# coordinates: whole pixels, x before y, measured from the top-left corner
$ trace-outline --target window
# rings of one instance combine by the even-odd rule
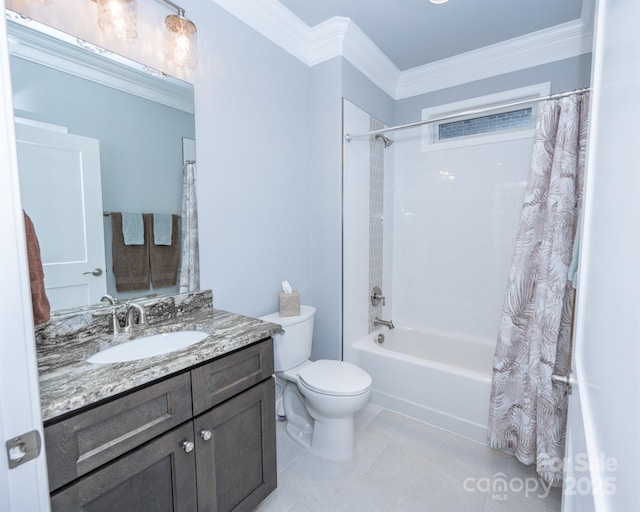
[[[442,140],[505,130],[528,128],[532,128],[532,107],[523,109],[515,110],[455,121],[445,122],[438,124],[438,140]]]
[[[463,117],[456,117],[434,122],[423,126],[422,151],[429,151],[481,144],[532,137],[534,132],[537,109],[537,103],[525,104],[470,114]],[[422,120],[445,118],[460,113],[538,98],[550,94],[550,83],[538,85],[470,99],[422,110]]]

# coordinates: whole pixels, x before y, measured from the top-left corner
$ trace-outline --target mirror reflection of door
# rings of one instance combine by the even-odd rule
[[[17,119],[16,126],[17,152],[21,193],[23,208],[33,221],[39,241],[45,276],[45,288],[52,310],[56,310],[98,303],[106,292],[105,263],[99,145],[98,140],[66,133],[66,129],[41,123],[35,124],[30,120],[27,125]]]

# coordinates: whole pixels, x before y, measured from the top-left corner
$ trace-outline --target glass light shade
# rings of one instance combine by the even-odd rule
[[[135,39],[137,35],[136,24],[136,15],[137,7],[136,0],[97,0],[98,12],[98,23],[101,28],[111,34],[118,39],[129,40]]]
[[[167,28],[166,41],[166,56],[169,61],[180,67],[192,68],[195,67],[197,60],[197,33],[196,26],[189,20],[183,17],[175,15],[170,15],[166,17],[165,22]]]
[[[442,4],[448,2],[448,0],[428,0],[433,4]]]

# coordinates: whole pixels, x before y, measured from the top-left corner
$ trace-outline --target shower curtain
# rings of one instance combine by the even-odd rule
[[[581,207],[587,136],[589,94],[584,92],[559,99],[546,101],[541,106],[537,124],[530,171],[512,265],[506,291],[495,355],[491,394],[488,439],[493,448],[512,448],[517,459],[526,464],[536,463],[536,469],[544,481],[555,486],[561,485],[567,410],[567,386],[552,384],[551,374],[569,375],[570,339],[574,294],[568,275],[579,212]]]
[[[179,292],[182,293],[199,290],[200,283],[199,268],[199,251],[198,228],[197,206],[196,189],[196,169],[195,162],[185,162],[183,169],[183,188],[181,222],[181,244]]]

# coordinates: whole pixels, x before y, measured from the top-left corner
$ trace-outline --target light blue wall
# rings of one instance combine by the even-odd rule
[[[341,59],[335,58],[311,68],[310,94],[311,110],[310,176],[311,198],[310,204],[312,220],[309,241],[311,248],[311,270],[313,289],[313,305],[317,308],[314,330],[312,359],[340,359],[342,343],[342,191],[341,156],[342,142]]]
[[[352,103],[371,115],[389,126],[396,124],[395,119],[395,101],[381,89],[371,81],[348,61],[343,59],[342,61],[343,77],[343,96]]]
[[[12,84],[15,110],[18,116],[67,127],[70,133],[98,139],[100,148],[103,208],[112,211],[132,211],[180,214],[182,194],[182,137],[195,138],[194,115],[188,113],[19,58],[11,57]],[[111,223],[105,217],[105,245],[108,292],[121,297],[139,296],[148,293],[177,293],[177,287],[127,293],[116,293],[111,261]]]
[[[342,174],[342,97],[347,98],[387,123],[393,124],[394,101],[343,58],[335,58],[315,66],[311,70],[310,99],[311,103],[310,146],[311,227],[309,234],[311,250],[312,304],[317,308],[312,359],[340,359],[342,355],[342,204],[343,199]]]
[[[310,68],[284,51],[213,3],[190,0],[184,7],[198,26],[207,28],[199,31],[199,62],[195,85],[200,243],[201,288],[212,288],[215,307],[253,316],[260,316],[277,310],[281,280],[287,279],[300,293],[302,302],[310,303],[312,297],[310,252],[311,228],[309,161],[310,108],[309,104]]]
[[[317,307],[312,359],[341,357],[342,304],[342,97],[346,98],[388,125],[404,122],[403,116],[419,120],[420,110],[425,106],[549,80],[560,90],[575,88],[584,75],[588,81],[588,57],[533,69],[405,100],[394,101],[343,58],[336,58],[309,68],[216,6],[193,3],[194,20],[206,18],[210,28],[200,38],[201,66],[196,82],[196,95],[202,288],[213,288],[216,307],[254,316],[276,311],[280,282],[286,278],[301,292],[301,301]]]
[[[300,291],[302,302],[317,307],[313,359],[341,357],[342,287],[342,101],[344,97],[389,125],[419,118],[421,107],[552,79],[555,88],[575,88],[578,76],[588,76],[588,58],[546,66],[396,102],[342,58],[333,59],[310,68],[211,2],[183,0],[190,17],[200,27],[207,27],[199,31],[199,63],[195,79],[201,279],[202,288],[213,288],[215,307],[257,317],[277,310],[277,294],[282,280],[287,279]]]
[[[404,124],[421,120],[421,109],[444,104],[545,82],[551,82],[551,92],[561,92],[589,86],[591,71],[591,53],[580,56],[505,74],[405,99],[399,100],[396,105],[395,118],[395,124]]]

